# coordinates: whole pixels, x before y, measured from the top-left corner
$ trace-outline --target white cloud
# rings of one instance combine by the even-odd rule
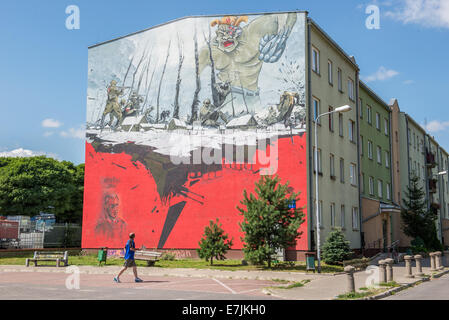
[[[428,123],[426,124],[428,125],[422,125],[423,128],[432,133],[435,132],[444,131],[449,128],[449,121],[442,122],[437,120],[435,120]]]
[[[399,74],[400,73],[394,70],[389,70],[382,66],[373,74],[365,77],[362,77],[362,81],[363,80],[367,82],[376,81],[383,81],[391,78]]]
[[[39,151],[34,151],[21,148],[20,148],[9,151],[1,152],[0,153],[0,157],[29,157],[45,155],[54,158],[59,158],[56,154]]]
[[[42,122],[42,127],[47,128],[58,128],[62,126],[62,123],[57,120],[50,118],[46,119],[45,118]]]
[[[405,24],[412,23],[421,25],[428,27],[449,28],[449,0],[401,0],[401,5],[395,11],[387,11],[385,15],[399,21],[401,21]]]
[[[85,139],[85,129],[84,125],[82,125],[78,128],[70,128],[69,130],[65,131],[61,131],[60,134],[62,137],[69,138]]]

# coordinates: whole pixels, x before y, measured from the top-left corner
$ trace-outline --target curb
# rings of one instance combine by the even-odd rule
[[[408,284],[402,285],[399,287],[394,288],[381,293],[376,295],[355,300],[379,300],[386,297],[391,296],[391,295],[404,290],[410,287],[412,287],[419,284],[423,282],[430,281],[430,277],[423,277],[423,278]]]

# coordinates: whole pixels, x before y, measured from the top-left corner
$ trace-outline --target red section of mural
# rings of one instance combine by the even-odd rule
[[[113,248],[122,248],[130,232],[136,232],[136,245],[151,248],[157,248],[164,230],[163,248],[191,249],[197,248],[205,227],[211,219],[219,218],[225,230],[234,241],[233,249],[242,249],[239,222],[243,219],[236,208],[243,197],[243,189],[253,193],[255,183],[260,179],[260,174],[255,172],[255,166],[250,171],[247,165],[225,165],[221,171],[207,173],[198,178],[188,178],[184,185],[189,190],[188,197],[179,194],[163,202],[158,192],[156,183],[150,171],[140,161],[133,161],[131,155],[124,153],[106,153],[96,152],[91,144],[86,143],[86,165],[82,248],[108,247]],[[278,157],[277,172],[283,184],[288,181],[295,191],[301,191],[298,207],[306,207],[307,200],[306,134],[281,138],[277,141]],[[296,250],[307,250],[307,208],[304,208],[306,218],[300,229],[303,233],[296,246]],[[164,226],[170,207],[175,208],[170,214],[174,225],[171,229]],[[258,159],[270,154],[270,146],[266,151],[258,150]]]

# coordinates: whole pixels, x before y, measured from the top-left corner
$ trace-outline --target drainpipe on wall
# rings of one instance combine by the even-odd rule
[[[364,243],[362,235],[363,235],[362,211],[361,188],[361,165],[360,142],[360,118],[359,113],[360,109],[359,100],[359,72],[360,71],[356,70],[356,112],[357,134],[357,155],[358,177],[358,191],[359,213],[359,217],[360,239],[360,248],[363,253]]]
[[[308,246],[309,250],[312,250],[312,241],[314,241],[316,247],[316,241],[312,239],[311,234],[312,229],[313,231],[313,211],[315,210],[313,204],[313,176],[312,171],[313,173],[312,164],[313,166],[312,155],[312,140],[310,132],[311,128],[311,121],[312,117],[310,104],[312,92],[311,79],[311,59],[310,61],[311,53],[311,32],[310,30],[311,26],[311,22],[306,13],[307,29],[307,51],[306,55],[307,63],[307,83],[308,89],[306,106],[308,111],[307,120],[308,124],[307,129],[308,146],[307,150],[308,156],[308,169],[309,175],[308,179],[309,199],[309,203],[307,207],[308,217]]]

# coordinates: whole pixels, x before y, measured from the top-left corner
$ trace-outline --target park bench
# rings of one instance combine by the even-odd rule
[[[152,266],[161,258],[162,254],[163,253],[153,251],[139,250],[135,252],[134,257],[135,260],[140,260],[147,261],[147,266]]]
[[[60,263],[63,262],[65,267],[66,266],[68,265],[68,251],[60,252],[53,252],[35,251],[34,254],[33,258],[27,258],[26,261],[26,265],[28,268],[30,261],[34,262],[35,266],[37,266],[38,261],[56,261],[56,267],[60,267]]]

